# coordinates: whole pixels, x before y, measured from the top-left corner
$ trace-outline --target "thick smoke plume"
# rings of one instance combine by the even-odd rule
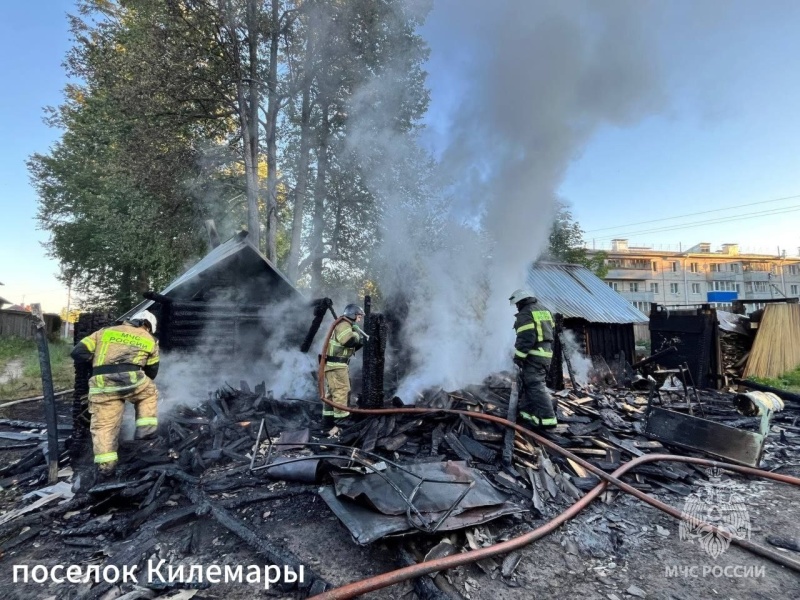
[[[298,310],[298,300],[294,297],[284,302],[268,304],[259,312],[260,326],[240,327],[237,337],[242,347],[238,352],[225,352],[220,342],[220,330],[225,331],[228,337],[236,335],[232,326],[212,321],[205,323],[199,348],[188,352],[173,351],[163,362],[157,381],[161,398],[161,410],[168,413],[179,406],[195,406],[207,399],[210,390],[216,390],[226,385],[238,387],[242,380],[251,386],[264,382],[267,392],[278,398],[316,398],[317,351],[300,352],[296,335],[311,323],[312,308]],[[237,305],[237,298],[217,296],[215,300]],[[321,331],[328,325],[326,320]]]
[[[645,29],[657,26],[653,7],[645,3],[578,0],[531,1],[442,0],[436,3],[422,32],[432,49],[429,64],[432,104],[422,140],[437,162],[423,189],[412,190],[401,182],[417,181],[425,165],[418,146],[388,130],[376,134],[377,108],[368,104],[376,90],[403,80],[385,72],[360,92],[365,110],[359,111],[359,93],[351,117],[364,134],[352,136],[354,150],[374,172],[366,177],[376,194],[386,201],[380,287],[389,302],[398,295],[410,306],[404,341],[412,346],[413,369],[398,392],[408,402],[423,388],[439,385],[449,389],[482,380],[489,373],[510,366],[513,312],[507,300],[512,290],[524,286],[527,266],[545,250],[559,186],[570,164],[600,127],[629,125],[656,109],[660,101],[654,52]],[[418,3],[409,2],[404,10],[412,10]]]

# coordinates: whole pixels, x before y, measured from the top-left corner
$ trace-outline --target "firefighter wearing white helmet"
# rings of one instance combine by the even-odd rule
[[[349,376],[349,363],[355,352],[363,346],[365,337],[359,326],[365,314],[362,308],[356,304],[348,304],[342,313],[342,317],[333,324],[333,329],[329,334],[327,346],[323,349],[326,359],[324,374],[327,391],[326,398],[339,405],[348,406],[351,387]],[[323,427],[329,427],[334,424],[334,420],[348,417],[350,413],[346,411],[323,403]]]
[[[520,369],[523,393],[520,404],[520,416],[537,427],[556,427],[557,421],[550,394],[547,390],[545,382],[552,358],[552,349],[554,321],[551,313],[539,304],[537,299],[531,291],[526,289],[517,289],[509,298],[510,304],[516,306],[517,312],[514,327],[516,335],[514,354],[514,362]]]
[[[95,463],[100,474],[106,476],[114,473],[118,460],[117,452],[123,413],[126,401],[131,402],[136,409],[136,440],[154,436],[157,428],[157,414],[158,392],[153,380],[157,375],[159,364],[159,352],[158,343],[154,336],[157,324],[155,316],[146,309],[135,314],[121,324],[102,329],[82,339],[73,349],[71,355],[76,362],[92,362],[92,376],[89,381],[89,411],[91,415],[90,429],[92,437]]]

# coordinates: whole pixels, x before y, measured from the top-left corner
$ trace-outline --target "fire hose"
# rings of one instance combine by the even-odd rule
[[[728,470],[744,474],[800,486],[800,478],[712,460],[684,456],[660,454],[647,455],[633,459],[610,474],[551,441],[519,425],[497,416],[455,409],[403,408],[379,409],[364,409],[347,407],[334,403],[326,398],[324,392],[324,370],[326,357],[323,353],[319,370],[319,395],[322,402],[336,408],[358,414],[378,415],[389,414],[455,414],[499,424],[512,429],[555,452],[577,463],[600,478],[601,482],[582,498],[554,519],[538,528],[523,535],[492,546],[414,565],[348,584],[315,596],[311,600],[344,600],[433,572],[452,568],[508,552],[525,546],[545,536],[579,513],[604,491],[610,484],[680,520],[686,520],[690,518],[681,511],[647,494],[620,480],[620,476],[632,469],[645,463],[661,461],[681,462]],[[800,563],[788,557],[747,540],[731,537],[732,543],[800,573]],[[718,535],[730,537],[727,533],[712,525],[692,519],[695,523]],[[327,348],[336,321],[327,336],[323,348]]]

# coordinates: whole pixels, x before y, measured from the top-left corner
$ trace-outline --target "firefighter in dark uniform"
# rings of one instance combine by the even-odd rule
[[[533,293],[525,289],[518,289],[510,297],[510,305],[516,305],[517,311],[514,327],[516,335],[514,361],[519,368],[523,394],[520,399],[520,416],[534,426],[552,428],[558,424],[551,397],[545,385],[546,376],[549,370],[553,354],[552,349],[554,322],[551,313],[540,305]]]

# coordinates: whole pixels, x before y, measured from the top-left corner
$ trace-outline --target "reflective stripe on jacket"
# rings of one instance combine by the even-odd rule
[[[348,359],[352,357],[356,350],[355,346],[361,341],[361,336],[353,329],[351,321],[346,320],[342,320],[335,328],[330,338],[327,348],[325,352],[326,356],[344,359]],[[326,363],[326,370],[329,370],[347,367],[347,363],[333,362]]]
[[[142,369],[159,364],[159,350],[157,340],[143,328],[125,323],[102,329],[82,339],[72,352],[72,356],[77,360],[91,361],[93,368],[112,365],[135,365],[141,369],[118,373],[95,375],[90,380],[90,394],[105,393],[120,393],[132,390],[145,382],[147,378]]]
[[[551,313],[547,310],[541,309],[537,302],[525,304],[517,315],[514,327],[516,332],[515,351],[515,357],[522,358],[532,356],[546,358],[552,358],[552,348],[554,321]]]

